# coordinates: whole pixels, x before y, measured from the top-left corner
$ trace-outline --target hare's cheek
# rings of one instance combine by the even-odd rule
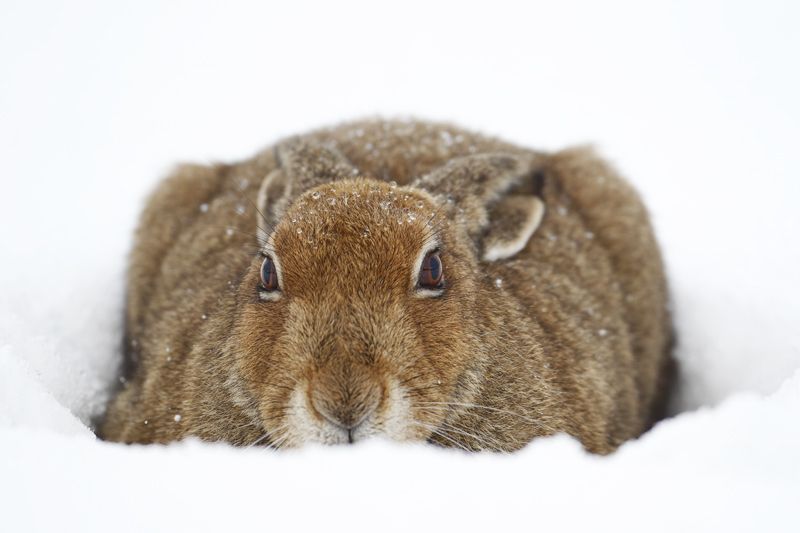
[[[381,430],[378,432],[396,441],[424,440],[427,433],[419,428],[413,416],[410,401],[407,392],[396,379],[390,378],[386,385],[386,399],[383,405],[383,409],[379,412],[375,425]]]

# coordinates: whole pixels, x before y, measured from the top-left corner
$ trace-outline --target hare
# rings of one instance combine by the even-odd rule
[[[666,284],[660,254],[645,209],[636,192],[589,149],[573,149],[551,154],[536,152],[440,123],[377,120],[351,123],[290,138],[242,163],[180,167],[154,191],[141,217],[130,261],[127,299],[125,384],[110,404],[99,434],[105,439],[130,443],[168,442],[190,436],[240,445],[297,446],[307,442],[349,443],[378,434],[398,441],[426,441],[467,450],[514,451],[537,437],[563,432],[575,437],[591,452],[607,454],[644,431],[662,416],[672,375],[671,331]]]

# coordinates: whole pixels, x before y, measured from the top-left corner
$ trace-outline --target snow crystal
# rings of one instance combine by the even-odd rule
[[[199,210],[203,213],[209,212],[208,211],[209,207],[208,203],[201,203],[199,206]]]
[[[175,414],[173,418],[175,422],[180,422],[182,418],[181,414]]]
[[[450,146],[454,143],[453,137],[451,133],[445,130],[440,133],[440,135],[445,146]]]

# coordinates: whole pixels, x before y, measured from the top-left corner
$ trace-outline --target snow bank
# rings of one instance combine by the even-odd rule
[[[627,443],[613,456],[601,459],[584,453],[576,441],[563,437],[541,439],[513,456],[489,454],[467,455],[462,452],[380,442],[337,448],[308,448],[287,453],[187,442],[169,446],[125,447],[95,442],[84,436],[67,437],[29,429],[0,429],[4,452],[0,462],[0,502],[15,502],[3,512],[6,523],[25,525],[25,529],[61,531],[70,527],[77,531],[192,531],[307,530],[311,528],[395,531],[470,530],[495,531],[499,526],[522,530],[640,530],[646,524],[647,531],[789,531],[787,518],[796,523],[798,465],[786,462],[800,450],[800,427],[793,423],[800,408],[800,372],[767,399],[753,394],[737,395],[717,407],[682,416],[660,426],[636,442]]]
[[[558,529],[798,531],[800,519],[794,509],[800,490],[800,286],[797,282],[800,174],[795,144],[800,135],[800,75],[784,66],[800,45],[798,7],[776,3],[757,7],[688,3],[657,7],[640,4],[550,3],[534,6],[405,5],[400,11],[332,4],[280,6],[170,2],[121,7],[106,3],[41,4],[5,2],[0,8],[0,145],[3,155],[0,206],[0,525],[2,531],[150,531],[302,528],[308,526],[342,529]],[[284,134],[376,112],[455,121],[527,145],[552,149],[592,139],[641,190],[651,210],[670,273],[682,379],[673,417],[608,458],[588,456],[566,436],[544,439],[513,455],[465,455],[457,451],[380,442],[279,453],[189,442],[163,447],[126,447],[97,442],[88,427],[102,410],[117,376],[125,261],[135,220],[147,191],[175,160],[241,159]]]

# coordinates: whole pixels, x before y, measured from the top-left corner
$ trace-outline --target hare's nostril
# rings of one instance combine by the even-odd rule
[[[348,405],[340,405],[330,406],[325,402],[317,402],[312,395],[311,404],[318,415],[326,421],[351,433],[359,426],[370,416],[377,406],[377,404],[368,408],[362,408],[358,406]]]

